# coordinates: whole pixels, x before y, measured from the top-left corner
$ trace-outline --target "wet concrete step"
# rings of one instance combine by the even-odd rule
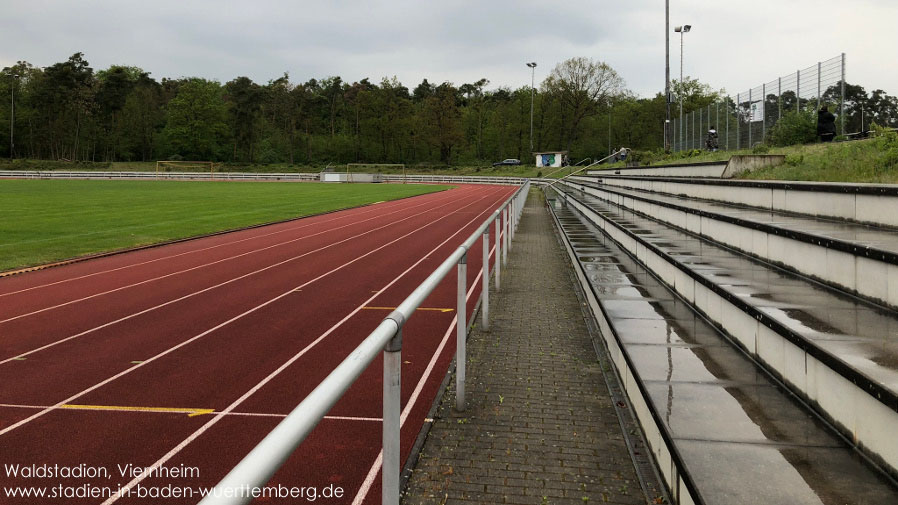
[[[619,187],[732,203],[765,209],[841,219],[857,222],[885,226],[898,227],[898,213],[894,212],[898,205],[898,185],[849,183],[743,180],[711,178],[690,178],[627,176],[622,175],[615,177],[587,176],[573,176],[570,180],[592,181]]]
[[[867,225],[829,218],[812,217],[686,197],[654,193],[649,191],[614,187],[595,182],[573,181],[565,184],[615,204],[657,219],[681,229],[689,231],[839,288],[893,308],[898,308],[898,228]]]
[[[892,480],[870,464],[818,416],[728,340],[726,336],[583,216],[566,207],[555,210],[557,222],[564,233],[564,240],[622,381],[677,503],[732,504],[865,504],[898,503],[898,490]]]
[[[727,166],[728,161],[715,161],[698,163],[640,167],[625,167],[609,169],[601,169],[589,171],[586,173],[611,177],[622,175],[631,176],[662,177],[675,177],[679,178],[698,177],[709,177],[716,178],[723,177]]]
[[[727,333],[743,348],[829,419],[866,454],[894,475],[898,475],[898,437],[893,436],[898,423],[898,313],[872,304],[665,225],[575,190],[559,188],[568,204],[583,214],[627,250],[631,252],[656,275]]]

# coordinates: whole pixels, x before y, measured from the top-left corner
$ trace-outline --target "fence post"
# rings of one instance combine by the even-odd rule
[[[671,137],[673,140],[672,147],[672,151],[677,152],[675,151],[679,151],[678,146],[678,139],[677,134],[676,121],[671,121],[670,127],[672,130]]]
[[[841,93],[840,102],[840,113],[841,135],[845,136],[845,115],[844,110],[845,88],[846,85],[845,80],[845,69],[846,65],[845,60],[845,53],[841,53],[841,86],[840,95]]]
[[[727,95],[725,105],[725,109],[726,131],[726,150],[729,151],[729,123],[728,110],[728,106],[731,100]]]
[[[818,61],[817,70],[817,93],[816,110],[818,111],[820,110],[821,90],[821,79],[822,63]]]
[[[719,132],[719,100],[715,102],[715,126],[718,130]]]
[[[400,449],[401,386],[401,359],[402,331],[401,327],[384,348],[383,387],[383,418],[382,435],[383,439],[382,486],[382,504],[387,505],[399,505]]]
[[[467,255],[466,253],[459,259],[458,266],[457,316],[457,342],[456,365],[456,410],[462,413],[465,409],[465,398],[466,332],[467,328],[466,317],[466,293]]]
[[[782,118],[782,95],[781,82],[782,78],[780,76],[778,79],[778,120]]]
[[[800,102],[801,98],[800,93],[800,70],[796,70],[796,112],[801,111],[801,106]]]
[[[482,247],[483,251],[482,255],[483,259],[482,268],[482,305],[481,309],[482,315],[482,326],[484,330],[489,330],[489,253],[490,239],[489,226],[487,226],[483,234]]]
[[[736,149],[739,150],[741,145],[740,127],[741,119],[741,115],[740,111],[741,105],[741,94],[737,92],[737,100],[735,109],[734,109],[736,117],[737,122],[736,127]]]
[[[750,149],[752,148],[752,124],[753,116],[752,105],[753,101],[752,92],[752,88],[749,91],[748,103],[749,109],[748,134],[748,144],[747,148]]]
[[[495,245],[496,249],[495,262],[495,286],[498,292],[501,288],[501,263],[500,259],[502,251],[501,242],[500,224],[502,215],[500,211],[495,220]]]
[[[766,118],[767,114],[766,105],[766,83],[762,85],[762,140],[763,143],[766,138]]]

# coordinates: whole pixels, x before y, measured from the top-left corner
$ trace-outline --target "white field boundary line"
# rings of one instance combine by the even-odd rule
[[[79,411],[98,412],[113,412],[133,414],[137,413],[144,414],[176,414],[178,413],[185,414],[197,409],[174,409],[170,408],[154,410],[153,409],[139,410],[130,410],[127,408],[104,408],[101,406],[91,406],[83,409],[71,406],[63,406],[59,407],[16,404],[6,404],[0,403],[0,408],[23,409],[38,410],[49,409],[67,412]],[[286,418],[287,414],[249,412],[232,412],[226,413],[214,412],[202,413],[196,415],[223,416],[252,417],[279,418]],[[325,416],[324,419],[347,421],[355,421],[382,422],[382,418],[368,417],[344,416]]]
[[[443,337],[415,388],[400,416],[400,431],[415,404],[432,372],[449,339],[457,325],[458,319],[457,314],[451,322]],[[368,472],[351,505],[362,505],[383,464],[383,450],[382,448]],[[480,286],[483,272],[482,267],[466,294],[466,305],[476,288]],[[490,250],[489,257],[492,257],[495,250],[495,245]]]
[[[57,403],[50,407],[0,430],[0,436],[10,432],[84,395],[102,387],[179,349],[207,335],[296,292],[296,291],[305,287],[364,258],[390,246],[438,222],[453,213],[449,213],[383,245],[376,248],[322,274],[317,277],[264,302],[242,313],[168,349],[159,353],[148,359],[124,370]],[[334,326],[327,334],[347,320],[352,315],[362,309],[362,305]],[[327,335],[323,335],[309,346],[315,345]],[[419,261],[424,261],[428,256],[424,256]],[[241,397],[240,403],[245,398]],[[465,206],[473,205],[473,202]],[[408,271],[400,275],[405,275]],[[398,277],[393,282],[398,281]],[[280,368],[276,373],[280,373]],[[481,200],[488,197],[484,196]],[[232,405],[236,406],[239,402]]]
[[[196,253],[204,252],[218,248],[267,237],[279,234],[299,231],[305,228],[329,223],[348,218],[368,214],[382,210],[382,208],[371,208],[377,204],[391,204],[400,202],[404,200],[398,200],[387,202],[376,202],[368,206],[370,210],[364,210],[352,215],[342,215],[314,223],[303,224],[299,226],[253,236],[233,241],[162,257],[83,275],[5,293],[0,293],[0,298],[33,290],[40,289],[95,276],[119,271]],[[435,199],[436,202],[448,198],[444,192],[421,195],[418,196],[438,195],[447,197]],[[298,216],[292,221],[300,221],[317,216]],[[269,226],[274,226],[287,223],[273,223]],[[245,230],[235,230],[228,233],[236,233]],[[397,204],[388,206],[391,208],[401,206]],[[358,221],[365,222],[375,218]],[[212,237],[199,237],[203,239]],[[355,209],[343,209],[349,211]]]
[[[319,232],[299,237],[225,258],[159,276],[91,295],[15,316],[0,321],[1,324],[80,302],[160,280],[177,275],[204,268],[246,256],[315,237],[370,221],[376,220],[384,217],[403,212],[404,208],[395,211],[359,221],[332,228]],[[433,201],[410,207],[412,209],[426,205]],[[394,222],[402,222],[402,219]],[[125,267],[109,271],[119,270]]]
[[[328,336],[375,299],[428,258],[482,215],[488,214],[491,210],[487,209],[473,218],[429,252],[413,264],[365,301],[360,304],[351,312],[316,339],[292,357],[221,412],[226,414],[232,411],[237,407]],[[222,419],[225,416],[217,416],[206,423],[147,468],[154,469],[159,468]],[[148,475],[153,472],[145,472],[120,488],[117,493],[105,501],[100,505],[109,505],[115,502],[126,492],[138,484]]]
[[[319,252],[371,233],[380,229],[386,228],[394,224],[417,217],[418,213],[378,228],[368,230],[362,233],[299,255],[228,280],[168,301],[163,303],[123,317],[55,341],[8,358],[0,360],[0,365],[20,360],[25,357],[69,341],[106,328],[124,321],[132,319],[153,311],[182,301],[254,275]],[[464,208],[477,202],[476,201],[462,207]],[[436,207],[441,208],[449,203]]]

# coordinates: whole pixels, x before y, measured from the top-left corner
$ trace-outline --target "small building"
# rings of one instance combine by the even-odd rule
[[[554,151],[550,152],[538,152],[534,153],[537,167],[558,167],[567,166],[569,163],[567,151]]]

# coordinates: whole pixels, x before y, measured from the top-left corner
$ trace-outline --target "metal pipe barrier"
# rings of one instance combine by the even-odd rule
[[[458,275],[456,376],[457,380],[456,409],[463,411],[465,407],[464,384],[466,359],[465,348],[467,333],[466,292],[467,252],[482,235],[484,247],[483,277],[489,278],[488,248],[490,227],[495,220],[497,229],[495,269],[498,287],[500,227],[504,230],[506,243],[503,250],[506,254],[510,245],[506,235],[519,220],[530,185],[529,180],[524,180],[522,186],[496,211],[389,315],[280,423],[221,480],[200,505],[229,505],[246,504],[254,499],[253,490],[265,485],[326,414],[370,364],[382,349],[384,356],[382,504],[399,505],[401,402],[400,398],[402,329],[405,323],[443,279],[457,266]],[[489,308],[488,288],[482,295],[482,308],[485,321]]]
[[[50,171],[28,170],[0,170],[0,178],[49,179],[128,179],[151,180],[188,180],[243,181],[296,181],[311,182],[320,181],[320,173],[257,173],[235,172],[158,172],[102,171]],[[392,182],[448,184],[476,184],[523,185],[528,179],[517,177],[470,176],[424,175],[408,175],[380,174],[383,182]]]

